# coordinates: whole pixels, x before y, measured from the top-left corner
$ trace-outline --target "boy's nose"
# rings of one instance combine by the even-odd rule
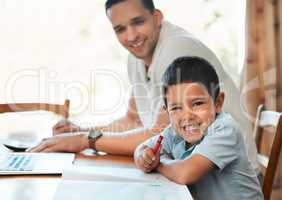
[[[187,120],[190,120],[195,119],[195,115],[192,109],[187,106],[186,106],[182,113],[182,117]]]

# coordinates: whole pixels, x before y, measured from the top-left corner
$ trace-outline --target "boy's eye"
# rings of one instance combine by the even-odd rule
[[[180,106],[177,106],[169,108],[169,111],[172,112],[173,111],[177,111],[181,109],[181,107]]]
[[[204,104],[204,102],[202,101],[196,101],[195,103],[194,101],[192,105],[195,106],[200,106]]]

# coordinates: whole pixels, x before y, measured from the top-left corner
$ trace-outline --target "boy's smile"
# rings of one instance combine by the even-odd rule
[[[193,144],[201,140],[207,127],[215,120],[216,113],[221,112],[222,103],[215,103],[205,87],[198,83],[183,83],[181,84],[173,85],[169,87],[166,95],[168,104],[168,110],[171,122],[174,127],[179,135],[190,144]],[[219,93],[218,99],[224,98],[223,93]]]

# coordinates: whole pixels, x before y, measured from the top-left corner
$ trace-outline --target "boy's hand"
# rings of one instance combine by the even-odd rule
[[[147,173],[151,172],[153,169],[157,168],[157,167],[160,163],[160,151],[156,152],[156,154],[155,155],[152,149],[153,148],[146,147],[148,146],[143,146],[141,150],[142,151],[140,155],[137,157],[136,162],[137,167],[138,167],[143,171]]]

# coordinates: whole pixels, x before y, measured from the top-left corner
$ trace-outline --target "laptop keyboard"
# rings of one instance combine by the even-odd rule
[[[0,171],[32,171],[34,167],[35,159],[35,157],[31,155],[25,154],[19,155],[21,154],[5,154],[0,161]]]

